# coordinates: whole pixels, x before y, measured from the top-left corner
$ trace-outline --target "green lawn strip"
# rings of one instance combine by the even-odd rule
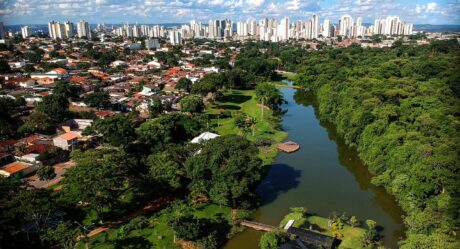
[[[147,216],[150,224],[148,227],[128,232],[122,232],[124,225],[120,225],[119,227],[109,229],[101,233],[90,238],[90,248],[103,249],[107,249],[116,248],[116,245],[126,246],[130,245],[133,248],[160,248],[158,249],[180,248],[180,246],[174,243],[174,231],[168,226],[168,213],[161,211],[150,216]],[[231,209],[228,207],[211,204],[199,204],[195,206],[196,209],[193,214],[195,217],[200,218],[215,220],[220,216],[221,217],[229,218],[231,215]],[[79,249],[85,249],[84,244],[80,242],[76,248]]]
[[[313,215],[309,215],[304,218],[298,213],[291,213],[286,215],[280,223],[280,227],[284,227],[288,221],[292,219],[295,220],[293,226],[295,227],[309,229],[310,225],[312,225],[314,231],[327,235],[332,236],[333,234],[333,228],[328,226],[328,219],[323,217]],[[352,227],[348,225],[344,225],[344,227],[340,231],[343,235],[342,241],[338,248],[346,249],[351,248],[371,248],[371,247],[364,245],[361,240],[365,232],[365,229],[357,227]]]
[[[259,138],[272,138],[277,142],[281,142],[286,139],[288,134],[286,132],[275,129],[275,125],[273,119],[273,111],[266,109],[264,111],[264,117],[262,120],[262,110],[255,96],[255,91],[251,90],[231,90],[225,93],[225,96],[222,101],[218,101],[207,106],[207,113],[212,114],[216,114],[225,112],[234,114],[240,112],[256,119],[255,131],[253,137],[252,133],[244,134],[239,128],[235,126],[235,121],[233,117],[223,118],[214,118],[211,120],[211,124],[215,131],[221,135],[230,135],[228,134],[244,135],[249,140],[253,141]],[[276,145],[272,145],[272,148],[261,148],[259,155],[265,164],[270,164],[277,154]]]

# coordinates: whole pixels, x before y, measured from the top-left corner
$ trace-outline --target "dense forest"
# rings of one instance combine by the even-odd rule
[[[460,183],[460,55],[458,41],[437,41],[425,46],[405,46],[396,41],[392,48],[374,49],[364,49],[357,45],[342,49],[326,49],[306,53],[297,48],[286,49],[279,54],[292,54],[291,60],[283,60],[284,69],[296,71],[295,83],[315,93],[319,107],[321,118],[335,124],[338,132],[345,140],[347,144],[357,149],[360,156],[374,175],[373,183],[384,187],[395,196],[406,213],[404,219],[407,226],[407,238],[401,242],[401,248],[458,248],[456,233],[459,225]]]

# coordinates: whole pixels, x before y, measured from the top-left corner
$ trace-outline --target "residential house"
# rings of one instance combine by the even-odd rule
[[[32,164],[24,162],[15,161],[4,166],[0,167],[0,175],[7,177],[21,178],[26,175],[30,174],[36,171],[38,167],[37,165]]]
[[[79,133],[71,131],[70,131],[53,138],[53,142],[54,146],[58,147],[64,150],[71,150],[76,146],[79,144],[79,139],[81,136]]]

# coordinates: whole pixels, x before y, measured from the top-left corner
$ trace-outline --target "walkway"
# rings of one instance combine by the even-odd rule
[[[274,231],[281,230],[277,227],[261,223],[245,220],[238,220],[240,221],[236,221],[241,225],[247,227],[252,228],[256,230],[269,231]]]
[[[141,215],[145,215],[145,214],[155,210],[160,207],[171,202],[172,198],[160,198],[149,204],[141,209],[139,209],[128,215],[124,216],[120,219],[115,221],[110,222],[104,226],[98,227],[92,230],[88,233],[88,237],[91,237],[101,233],[109,229],[122,224],[126,223],[132,219],[136,217]]]
[[[55,170],[56,176],[55,178],[49,181],[41,181],[37,175],[35,173],[34,175],[27,178],[28,181],[31,186],[37,188],[47,188],[54,185],[59,183],[63,178],[63,174],[65,173],[68,168],[72,167],[75,163],[72,161],[67,161],[69,162],[59,163],[52,166]]]

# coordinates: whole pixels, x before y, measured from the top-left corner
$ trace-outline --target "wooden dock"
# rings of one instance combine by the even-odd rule
[[[238,220],[238,223],[243,226],[251,228],[256,230],[265,231],[276,231],[281,230],[277,227],[261,223],[245,220]]]
[[[291,153],[296,151],[300,149],[300,145],[292,141],[286,141],[288,142],[281,143],[277,145],[277,148],[282,151],[287,153]]]

